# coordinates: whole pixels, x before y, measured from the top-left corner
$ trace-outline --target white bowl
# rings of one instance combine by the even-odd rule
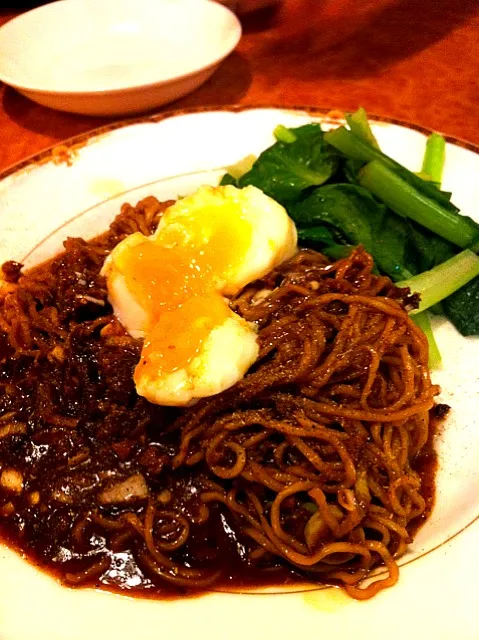
[[[221,5],[209,0],[60,0],[25,13],[5,24],[0,30],[0,79],[36,102],[59,110],[94,115],[114,115],[139,113],[159,106],[189,93],[208,79],[222,60],[234,50],[241,36],[241,26],[234,14]]]

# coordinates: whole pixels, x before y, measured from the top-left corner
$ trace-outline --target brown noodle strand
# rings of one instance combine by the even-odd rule
[[[346,585],[346,590],[349,595],[359,600],[369,599],[375,595],[381,590],[396,584],[399,578],[399,570],[397,565],[383,544],[373,541],[365,542],[366,547],[371,551],[373,551],[380,555],[388,571],[388,577],[383,579],[379,579],[365,587],[359,587],[351,585]]]
[[[208,587],[218,580],[221,572],[217,571],[212,573],[205,573],[202,575],[198,574],[198,576],[187,575],[183,575],[174,571],[170,573],[153,557],[143,552],[139,552],[139,557],[142,564],[147,567],[150,571],[161,579],[180,587],[194,588],[198,589]]]
[[[64,576],[67,582],[72,585],[80,585],[91,579],[101,575],[109,568],[111,561],[109,557],[104,555],[101,559],[95,562],[88,568],[77,573],[68,573]]]

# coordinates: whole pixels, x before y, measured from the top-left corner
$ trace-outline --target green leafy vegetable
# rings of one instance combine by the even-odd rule
[[[348,257],[355,247],[354,245],[344,244],[338,244],[329,228],[324,226],[299,228],[298,230],[298,243],[304,247],[310,247],[316,249],[320,248],[322,253],[332,260],[336,260]]]
[[[405,226],[400,219],[396,220],[382,204],[378,203],[366,189],[350,184],[329,184],[314,190],[312,194],[300,203],[290,209],[290,216],[306,234],[308,228],[326,224],[332,227],[339,236],[344,238],[345,243],[355,245],[362,244],[374,258],[378,268],[395,279],[408,278],[413,274],[405,268],[406,233]]]
[[[332,244],[323,248],[322,253],[332,260],[336,261],[337,260],[349,257],[349,256],[356,247],[352,245],[342,244],[344,245],[336,244]]]
[[[341,169],[345,179],[352,184],[359,184],[358,178],[358,174],[360,170],[364,163],[358,160],[348,158],[343,160],[342,166],[339,168]],[[341,178],[337,181],[341,182]]]
[[[456,246],[424,228],[411,221],[404,221],[407,227],[408,244],[406,264],[414,275],[415,274],[428,270],[450,258],[459,251]]]
[[[313,227],[298,227],[298,243],[303,246],[316,247],[319,245],[332,245],[336,243],[336,241],[330,229],[325,226],[317,226]]]
[[[230,185],[237,186],[238,184],[238,180],[229,173],[225,173],[220,182],[221,187],[222,186]]]
[[[445,313],[464,335],[479,334],[479,278],[476,258],[471,252],[479,253],[479,226],[471,218],[460,215],[458,209],[450,200],[451,194],[440,190],[445,154],[445,142],[441,135],[433,134],[428,138],[421,174],[413,173],[382,152],[370,128],[365,110],[361,109],[346,117],[350,130],[342,126],[323,134],[318,123],[291,129],[279,124],[274,133],[278,141],[255,160],[251,156],[230,168],[221,183],[242,187],[252,184],[283,204],[297,224],[299,244],[322,251],[333,260],[348,256],[356,244],[362,244],[373,257],[377,269],[402,285],[409,285],[422,296],[421,309],[429,308],[435,313]],[[429,318],[423,315],[422,326],[426,334],[430,334]],[[430,335],[431,359],[438,358]],[[470,252],[457,253],[463,248],[468,248]]]
[[[479,278],[477,277],[451,295],[447,299],[443,301],[443,307],[446,314],[463,336],[479,335]]]
[[[238,186],[254,185],[279,202],[285,204],[297,201],[303,191],[307,188],[320,185],[327,181],[336,171],[338,164],[338,155],[335,150],[325,143],[323,133],[319,124],[309,124],[294,129],[295,141],[286,143],[279,141],[262,153],[249,171],[239,179]]]

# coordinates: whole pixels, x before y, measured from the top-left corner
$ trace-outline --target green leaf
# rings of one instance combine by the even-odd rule
[[[387,214],[384,218],[380,227],[374,231],[375,235],[375,241],[371,253],[375,259],[380,270],[390,276],[394,281],[411,276],[416,271],[411,271],[407,265],[407,257],[409,246],[409,238],[407,226],[403,220],[388,210]]]
[[[239,187],[254,185],[279,202],[285,204],[297,201],[304,190],[310,187],[320,185],[327,181],[337,169],[338,163],[338,155],[331,147],[324,142],[323,133],[319,124],[310,124],[290,130],[296,138],[293,142],[287,143],[279,141],[262,153],[249,171],[239,179]]]
[[[458,251],[456,246],[424,228],[411,221],[406,221],[408,232],[408,249],[406,262],[411,272],[415,274],[428,270],[455,255]]]
[[[344,158],[343,162],[341,163],[340,167],[344,176],[344,179],[353,184],[359,185],[358,175],[359,171],[363,165],[363,161],[362,163],[361,160],[354,160],[354,158]],[[338,182],[342,182],[339,179]]]
[[[479,277],[477,277],[451,295],[442,303],[444,311],[449,319],[456,327],[463,336],[479,335]]]
[[[407,231],[403,222],[392,214],[367,191],[361,187],[349,184],[329,184],[315,190],[309,197],[290,209],[290,215],[300,228],[320,226],[326,224],[332,226],[344,239],[345,243],[355,245],[362,244],[373,257],[379,269],[396,280],[411,277],[411,272],[405,268],[405,257],[407,237]]]
[[[233,177],[230,173],[226,173],[222,178],[220,182],[220,186],[224,186],[229,185],[237,186],[237,179]]]
[[[331,245],[337,243],[330,229],[324,226],[319,226],[315,227],[298,228],[298,242],[301,246],[305,246],[318,249],[324,245]]]
[[[346,244],[342,245],[338,244],[333,244],[327,246],[323,248],[322,253],[332,260],[336,261],[337,260],[348,257],[351,254],[355,247],[351,245]]]

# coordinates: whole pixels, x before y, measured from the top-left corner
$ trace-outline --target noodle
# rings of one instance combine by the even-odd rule
[[[320,254],[305,249],[262,279],[246,287],[231,303],[232,308],[259,328],[260,359],[235,387],[181,411],[154,406],[136,395],[131,376],[142,345],[128,336],[112,315],[103,278],[99,275],[105,256],[131,232],[151,233],[167,204],[148,197],[135,208],[125,205],[107,233],[91,242],[68,238],[63,255],[23,276],[17,263],[6,263],[3,272],[11,284],[0,303],[0,414],[9,422],[1,441],[0,465],[21,471],[26,492],[40,492],[41,505],[26,507],[22,495],[12,497],[0,488],[0,506],[12,503],[17,516],[0,518],[0,534],[70,584],[95,584],[108,587],[114,553],[127,550],[149,589],[176,594],[228,584],[237,574],[263,576],[269,571],[289,571],[289,578],[342,585],[353,598],[365,599],[398,582],[398,561],[431,507],[415,463],[430,441],[430,412],[439,389],[429,381],[427,340],[407,315],[417,300],[373,272],[372,258],[361,248],[333,264]],[[60,564],[57,559],[59,546],[71,550]],[[385,568],[386,577],[373,578],[377,567]]]

